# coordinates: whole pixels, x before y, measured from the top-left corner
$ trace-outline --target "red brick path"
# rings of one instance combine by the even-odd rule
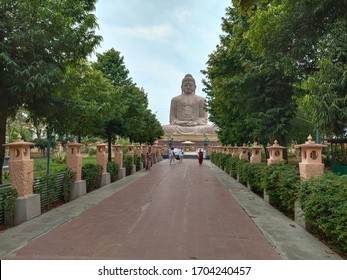
[[[56,228],[17,251],[16,259],[164,259],[280,259],[278,255],[257,227],[240,206],[214,175],[211,169],[205,164],[199,167],[198,160],[187,159],[180,163],[176,161],[177,165],[169,165],[167,160],[160,163],[145,176],[112,195],[97,205],[88,209],[79,216]]]

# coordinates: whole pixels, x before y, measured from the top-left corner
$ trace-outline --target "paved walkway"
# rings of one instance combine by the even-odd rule
[[[0,259],[135,259],[139,260],[152,259],[172,260],[204,259],[341,259],[336,254],[297,225],[208,161],[199,166],[197,160],[187,159],[172,166],[165,160],[155,165],[151,171],[142,171],[111,184],[11,229],[7,230],[0,234]]]

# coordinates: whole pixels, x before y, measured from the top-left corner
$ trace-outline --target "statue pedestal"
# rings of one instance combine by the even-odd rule
[[[188,150],[191,151],[195,151],[199,149],[200,148],[204,148],[205,142],[205,136],[209,137],[208,138],[208,145],[212,145],[213,146],[218,144],[218,138],[217,134],[211,134],[207,135],[199,134],[171,134],[169,135],[165,134],[162,139],[158,140],[159,144],[160,145],[164,146],[169,147],[169,139],[171,136],[173,140],[172,143],[172,147],[177,148],[181,148],[181,147],[190,149]],[[187,141],[193,142],[190,144],[185,144],[182,142],[186,142]]]

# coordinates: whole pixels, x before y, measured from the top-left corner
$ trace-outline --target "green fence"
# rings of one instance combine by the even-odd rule
[[[35,178],[33,182],[33,193],[40,194],[41,206],[41,211],[43,212],[47,210],[53,206],[56,203],[64,200],[64,186],[69,183],[65,172],[62,172],[51,175],[49,181],[51,182],[47,183],[47,179],[44,177]],[[5,223],[4,212],[4,199],[0,192],[0,223],[1,225]],[[10,185],[6,185],[1,187],[1,189],[8,188],[12,187]]]
[[[331,165],[332,171],[336,174],[343,175],[347,175],[347,165],[343,165],[333,164]]]

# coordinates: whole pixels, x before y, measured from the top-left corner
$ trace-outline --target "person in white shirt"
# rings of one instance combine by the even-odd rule
[[[173,147],[169,150],[169,154],[170,164],[173,163],[175,163],[175,157],[174,148]]]
[[[179,161],[182,162],[183,160],[183,156],[184,152],[182,147],[179,151]]]

